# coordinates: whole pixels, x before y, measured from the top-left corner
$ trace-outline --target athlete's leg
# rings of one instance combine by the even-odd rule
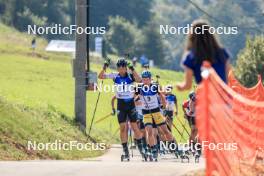
[[[153,128],[153,133],[155,146],[157,144],[158,140],[157,141],[158,133],[158,129],[157,128]]]
[[[126,143],[128,139],[128,135],[127,130],[128,130],[126,122],[121,123],[119,124],[120,130],[120,139],[122,143]]]
[[[163,125],[159,125],[158,128],[162,135],[164,135],[167,140],[169,141],[173,141],[174,140],[174,136],[173,138],[172,134],[167,127],[166,124],[161,124]]]
[[[118,119],[120,130],[120,139],[122,144],[123,150],[127,156],[128,154],[129,156],[129,152],[127,143],[128,139],[128,133],[127,118],[127,113],[124,111],[118,111],[118,115],[117,113]]]
[[[139,128],[138,127],[137,123],[135,122],[130,122],[131,127],[134,133],[134,138],[137,139],[141,139],[143,135],[142,134]]]
[[[142,136],[143,136],[137,124],[137,113],[135,107],[133,108],[132,109],[128,111],[128,118],[130,122],[131,127],[134,133],[134,137],[136,141],[137,142],[135,142],[141,154],[143,154],[144,150],[143,152],[143,143]]]
[[[164,135],[167,140],[169,141],[173,141],[174,139],[171,133],[167,127],[166,123],[165,118],[162,114],[158,112],[159,113],[153,113],[154,121],[156,124],[161,135]]]
[[[146,125],[145,128],[146,129],[147,141],[150,147],[155,145],[155,139],[153,131],[152,125]]]
[[[172,128],[173,118],[173,112],[170,111],[166,111],[165,115],[168,127],[168,128],[170,132]]]
[[[190,142],[194,142],[196,137],[198,133],[198,129],[196,128],[195,121],[194,117],[190,117],[191,125],[191,129]]]
[[[171,152],[177,150],[177,145],[175,139],[172,134],[169,130],[166,123],[165,119],[166,118],[162,116],[161,113],[157,113],[153,114],[154,116],[155,123],[156,123],[158,127],[158,129],[161,135],[164,135],[168,142],[170,149]]]

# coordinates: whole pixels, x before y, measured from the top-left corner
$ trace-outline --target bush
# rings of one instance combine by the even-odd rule
[[[239,53],[238,58],[236,64],[235,73],[237,77],[244,86],[250,87],[254,86],[257,82],[257,74],[261,74],[263,80],[264,74],[264,37],[262,36],[258,36],[254,38],[251,38],[247,37],[246,46],[243,50],[242,49]]]

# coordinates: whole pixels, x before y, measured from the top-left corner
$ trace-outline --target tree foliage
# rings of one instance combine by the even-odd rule
[[[154,26],[156,25],[152,23],[149,23],[148,25],[143,28],[143,33],[144,39],[141,45],[143,46],[141,47],[144,53],[148,58],[149,59],[154,60],[154,62],[155,64],[160,66],[164,64],[165,55],[164,50],[164,44],[162,38],[162,37],[159,32],[158,27]]]
[[[109,20],[109,29],[106,35],[106,42],[108,46],[108,51],[109,51],[115,54],[122,55],[126,54],[127,53],[131,53],[135,52],[135,46],[137,45],[136,40],[138,36],[138,31],[137,27],[128,21],[124,18],[119,16],[115,17],[111,17]]]
[[[236,64],[235,72],[238,78],[241,82],[243,84],[248,87],[250,87],[254,86],[257,82],[257,76],[259,73],[262,77],[263,80],[264,76],[264,37],[262,36],[258,36],[254,38],[247,38],[246,47],[239,53],[238,58]]]

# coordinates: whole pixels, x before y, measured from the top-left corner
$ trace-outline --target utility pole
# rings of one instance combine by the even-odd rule
[[[85,33],[79,34],[76,33],[75,42],[76,40],[76,46],[74,64],[74,68],[73,72],[75,79],[75,116],[76,120],[80,125],[81,129],[84,130],[86,129],[86,76],[86,62],[89,61],[89,53],[87,53],[87,36]],[[80,27],[84,29],[87,25],[87,6],[88,8],[87,0],[76,0],[76,21],[77,27]]]

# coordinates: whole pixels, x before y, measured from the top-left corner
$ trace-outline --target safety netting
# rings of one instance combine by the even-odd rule
[[[244,87],[237,81],[233,78],[233,87],[231,86],[226,85],[218,76],[214,70],[208,64],[207,67],[203,72],[203,82],[198,86],[197,93],[197,103],[196,107],[197,117],[197,125],[200,143],[202,143],[204,152],[206,159],[206,175],[209,176],[213,175],[226,176],[255,176],[264,174],[264,100],[258,97],[264,97],[263,85],[261,84],[249,89]]]
[[[236,92],[240,94],[249,99],[259,101],[264,101],[264,87],[262,83],[262,80],[261,75],[258,75],[258,80],[257,84],[253,87],[249,88],[245,87],[242,85],[240,83],[235,77],[233,71],[230,71],[228,77],[228,83],[229,87],[230,87]]]

